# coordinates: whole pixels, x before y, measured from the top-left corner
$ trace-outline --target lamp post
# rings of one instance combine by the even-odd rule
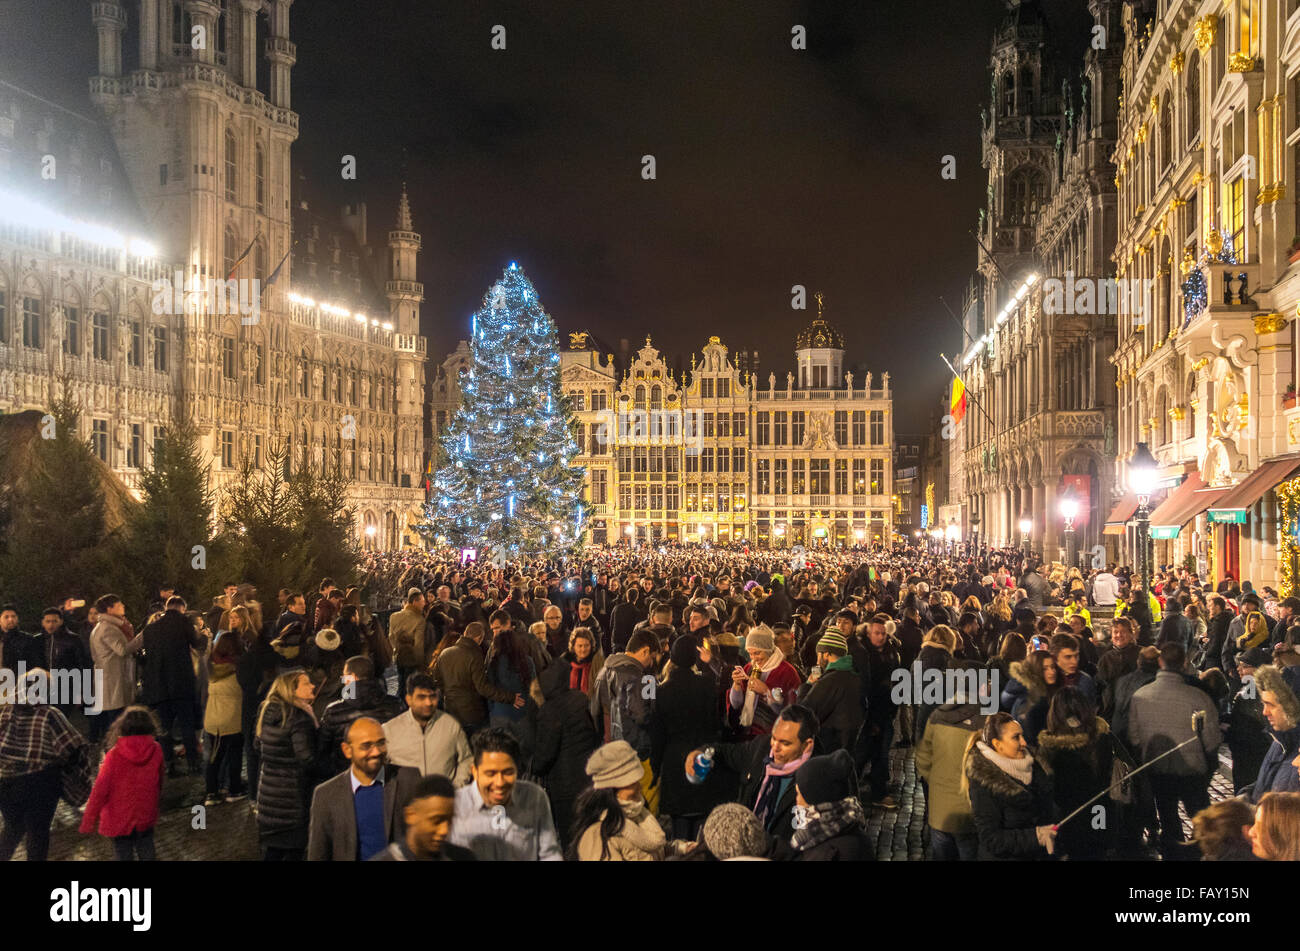
[[[1021,534],[1021,543],[1024,554],[1027,560],[1030,554],[1030,535],[1033,525],[1033,520],[1027,515],[1023,515],[1019,521],[1019,526]]]
[[[1156,472],[1156,461],[1150,452],[1147,443],[1139,441],[1129,466],[1129,484],[1138,501],[1138,508],[1136,512],[1137,542],[1136,561],[1144,597],[1149,590],[1150,576],[1149,500],[1154,487]]]
[[[1077,544],[1074,526],[1074,520],[1077,516],[1079,511],[1079,503],[1076,497],[1071,493],[1067,493],[1060,501],[1060,511],[1065,521],[1064,530],[1066,546],[1066,561],[1068,566],[1074,566],[1077,559]]]
[[[978,514],[972,513],[969,519],[971,530],[970,547],[971,557],[974,558],[978,557],[979,534],[978,529],[980,522]]]

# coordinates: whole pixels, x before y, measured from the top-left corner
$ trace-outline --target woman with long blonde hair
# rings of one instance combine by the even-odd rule
[[[318,722],[311,705],[316,690],[305,670],[295,669],[279,675],[273,682],[259,713],[255,741],[262,751],[257,794],[259,841],[266,861],[301,860],[307,847],[310,800],[315,784],[320,777],[316,755]]]

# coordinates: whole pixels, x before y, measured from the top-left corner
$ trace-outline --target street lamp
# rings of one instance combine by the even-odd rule
[[[1066,494],[1061,500],[1059,505],[1060,511],[1065,521],[1064,530],[1066,546],[1066,565],[1075,566],[1077,546],[1074,524],[1074,520],[1079,512],[1079,502],[1072,492]]]
[[[368,538],[368,547],[373,549],[374,545],[374,539],[377,532],[377,527],[372,524],[366,526],[364,530]]]
[[[1137,564],[1144,598],[1149,590],[1150,578],[1149,500],[1155,485],[1157,463],[1145,442],[1139,442],[1129,465],[1129,484],[1138,501],[1136,516],[1137,526]]]
[[[1019,526],[1022,538],[1021,537],[1022,548],[1026,557],[1030,555],[1030,536],[1033,526],[1033,520],[1029,515],[1023,515],[1019,521]]]

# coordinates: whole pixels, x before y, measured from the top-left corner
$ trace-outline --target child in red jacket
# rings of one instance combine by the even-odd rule
[[[155,738],[161,731],[159,723],[147,706],[129,706],[111,726],[107,739],[109,747],[88,801],[80,828],[81,833],[92,833],[98,819],[100,835],[112,837],[117,861],[155,860],[153,830],[158,819],[164,760],[163,751]]]

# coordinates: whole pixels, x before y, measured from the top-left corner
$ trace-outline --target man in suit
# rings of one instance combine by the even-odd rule
[[[308,855],[309,861],[365,861],[382,852],[393,842],[405,838],[404,810],[421,778],[418,770],[387,763],[387,744],[382,725],[371,717],[362,717],[353,722],[341,747],[350,764],[347,770],[316,788],[311,804]]]
[[[186,612],[186,602],[178,595],[167,600],[165,613],[142,631],[142,700],[154,710],[160,722],[163,736],[163,749],[171,776],[178,775],[171,738],[173,724],[179,723],[190,774],[196,776],[201,766],[198,745],[196,708],[198,691],[191,649],[202,655],[208,638],[199,634]]]

